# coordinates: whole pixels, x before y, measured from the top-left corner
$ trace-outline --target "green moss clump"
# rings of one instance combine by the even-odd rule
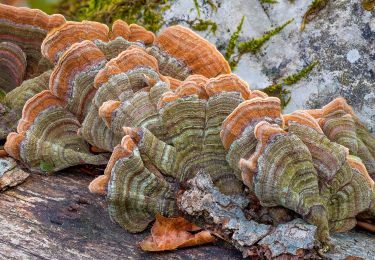
[[[267,32],[262,36],[259,38],[253,39],[249,41],[239,43],[238,49],[240,53],[249,53],[247,52],[256,53],[262,47],[264,43],[268,41],[271,37],[277,34],[293,21],[295,19],[291,19],[286,22],[280,26],[277,27]]]
[[[307,76],[312,70],[315,66],[319,64],[319,61],[315,61],[305,67],[300,71],[295,74],[289,76],[284,79],[283,78],[283,83],[287,85],[291,85],[296,83]]]
[[[289,86],[294,84],[301,80],[303,78],[307,77],[310,72],[319,64],[319,61],[314,61],[300,71],[296,73],[281,79],[281,83],[277,83],[269,86],[263,89],[262,91],[266,93],[270,96],[274,96],[279,98],[281,102],[281,107],[283,108],[289,104],[291,98],[290,95],[290,90],[283,88],[285,84],[286,85]]]
[[[225,58],[230,64],[232,69],[237,65],[237,62],[233,61],[231,61],[231,58],[234,52],[235,47],[236,47],[239,35],[242,29],[243,24],[245,17],[243,16],[238,26],[237,27],[235,32],[231,35],[228,45],[226,49]]]
[[[199,0],[194,0],[194,4],[197,11],[197,12],[198,17],[200,17],[201,13],[200,15],[200,7],[198,1]]]
[[[52,172],[54,167],[54,166],[46,162],[42,161],[40,162],[40,166],[39,166],[42,171],[46,173]]]
[[[279,2],[275,0],[261,0],[261,3],[275,4]]]
[[[209,26],[210,28],[209,32],[215,33],[217,29],[217,24],[211,20],[205,20],[199,19],[192,22],[191,27],[195,30],[199,31],[203,31],[208,30]]]
[[[110,25],[118,19],[125,20],[128,24],[135,23],[140,24],[150,31],[157,32],[164,23],[162,12],[169,8],[170,9],[169,0],[114,0],[110,1],[106,0],[83,0],[79,1],[73,0],[63,0],[55,7],[55,11],[61,13],[69,20],[74,20],[78,21],[87,20],[91,20],[101,22]]]
[[[279,84],[274,84],[267,87],[262,90],[262,91],[266,93],[270,96],[278,97],[280,99],[281,103],[281,107],[282,109],[287,106],[291,99],[290,94],[290,90],[287,90],[283,88],[283,84],[281,83],[277,83]]]

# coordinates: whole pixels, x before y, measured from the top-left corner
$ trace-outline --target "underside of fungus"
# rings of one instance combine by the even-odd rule
[[[227,62],[214,46],[190,30],[181,26],[171,26],[157,36],[138,25],[116,21],[111,28],[96,22],[68,22],[60,15],[47,16],[36,10],[0,6],[0,40],[9,39],[4,43],[0,43],[0,60],[13,61],[2,63],[0,87],[7,91],[16,87],[5,98],[5,106],[11,108],[0,115],[6,122],[6,112],[20,118],[16,129],[0,125],[8,135],[4,148],[10,156],[22,162],[33,172],[54,172],[78,164],[107,165],[104,174],[93,180],[89,187],[92,192],[107,195],[110,217],[130,232],[141,232],[159,215],[166,217],[177,217],[188,212],[179,198],[186,184],[201,172],[215,185],[210,190],[223,196],[247,196],[265,210],[277,208],[292,220],[296,214],[312,225],[316,226],[317,238],[324,246],[330,246],[330,233],[349,230],[355,226],[358,218],[370,221],[375,220],[375,196],[373,179],[375,175],[375,139],[367,130],[344,99],[339,97],[319,110],[299,110],[287,115],[282,114],[280,100],[257,90],[252,91],[247,83],[232,73]],[[38,65],[42,59],[54,68],[40,73]],[[32,45],[25,44],[22,40],[34,34]],[[41,18],[39,24],[28,16]],[[39,75],[28,80],[31,75]]]

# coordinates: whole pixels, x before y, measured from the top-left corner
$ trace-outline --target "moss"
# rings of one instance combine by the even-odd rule
[[[0,103],[2,103],[5,98],[6,94],[6,92],[1,89],[0,90]]]
[[[290,94],[290,90],[287,90],[283,88],[283,84],[281,83],[277,83],[279,84],[274,84],[267,87],[262,90],[262,91],[266,93],[270,96],[278,97],[280,99],[281,103],[281,107],[282,109],[287,106],[291,99]]]
[[[313,70],[315,66],[319,64],[319,61],[314,61],[308,65],[298,72],[289,76],[286,77],[280,80],[282,82],[280,83],[276,83],[267,87],[262,90],[266,93],[271,96],[274,96],[279,98],[281,102],[281,107],[283,108],[289,104],[291,98],[290,95],[290,90],[285,89],[284,86],[289,86],[294,84],[301,80],[303,78],[307,77],[312,70]]]
[[[207,20],[197,19],[199,20],[194,20],[191,25],[192,28],[198,31],[204,31],[209,29],[207,28],[210,28],[209,32],[215,33],[217,29],[217,24],[211,20]]]
[[[263,0],[259,1],[262,3],[275,4],[279,2],[275,0],[274,0]]]
[[[52,14],[53,12],[53,2],[44,0],[28,0],[27,3],[27,5],[31,8],[35,9],[39,9],[49,14]]]
[[[307,77],[307,76],[312,70],[315,66],[319,64],[319,61],[315,61],[305,67],[300,71],[295,74],[289,76],[284,79],[283,78],[283,83],[287,85],[292,85],[296,83],[302,79],[303,78]]]
[[[314,0],[310,5],[308,9],[304,15],[303,18],[300,29],[302,32],[304,29],[306,24],[311,21],[314,16],[327,5],[329,0]]]
[[[197,11],[197,14],[200,19],[200,14],[201,16],[200,11],[200,7],[198,1],[199,0],[194,0],[194,4]]]
[[[46,162],[42,161],[40,162],[40,166],[39,166],[42,171],[46,173],[52,172],[54,168],[54,166]]]
[[[80,1],[72,0],[63,0],[56,6],[55,11],[60,13],[67,17],[68,20],[75,20],[79,21],[86,20],[92,20],[104,23],[110,25],[118,19],[125,20],[128,24],[135,23],[140,24],[147,29],[155,32],[159,30],[164,23],[162,12],[171,7],[168,0],[115,0],[111,1],[105,0],[84,0]]]
[[[228,45],[226,49],[225,57],[226,59],[230,64],[232,69],[237,65],[238,61],[232,60],[231,62],[231,58],[234,52],[235,47],[236,47],[239,35],[242,29],[243,24],[245,17],[243,16],[238,26],[237,27],[235,32],[231,35]]]
[[[293,19],[292,19],[279,26],[267,32],[259,38],[253,39],[249,41],[239,43],[238,49],[240,53],[249,53],[247,52],[256,53],[262,47],[265,42],[266,42],[272,37],[277,34],[293,21],[295,20]]]

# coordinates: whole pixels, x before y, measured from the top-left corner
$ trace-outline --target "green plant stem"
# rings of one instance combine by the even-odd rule
[[[234,52],[234,50],[237,44],[239,35],[242,29],[243,24],[245,17],[246,16],[243,16],[235,31],[231,36],[227,47],[226,50],[225,56],[226,60],[230,62],[232,56]],[[231,66],[234,65],[234,68],[236,64],[231,64]]]
[[[255,53],[260,50],[264,43],[266,42],[272,37],[277,34],[293,21],[295,19],[291,19],[286,22],[280,26],[277,27],[267,32],[259,38],[254,39],[244,42],[240,42],[238,46],[238,49],[240,53],[249,53],[247,52]]]

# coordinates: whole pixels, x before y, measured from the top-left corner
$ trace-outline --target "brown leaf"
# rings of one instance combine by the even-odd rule
[[[375,233],[375,225],[373,224],[361,221],[357,221],[357,226],[362,228],[368,231]]]
[[[349,256],[344,259],[346,260],[364,260],[364,258],[353,256]]]
[[[205,244],[209,243],[214,241],[214,237],[207,231],[201,231],[195,234],[190,232],[200,231],[200,228],[181,217],[173,218],[167,218],[160,215],[156,215],[156,220],[151,230],[151,235],[139,243],[143,251],[157,251],[172,250],[183,247],[187,247]]]
[[[7,157],[8,155],[8,154],[5,150],[1,149],[0,152],[0,157]]]

